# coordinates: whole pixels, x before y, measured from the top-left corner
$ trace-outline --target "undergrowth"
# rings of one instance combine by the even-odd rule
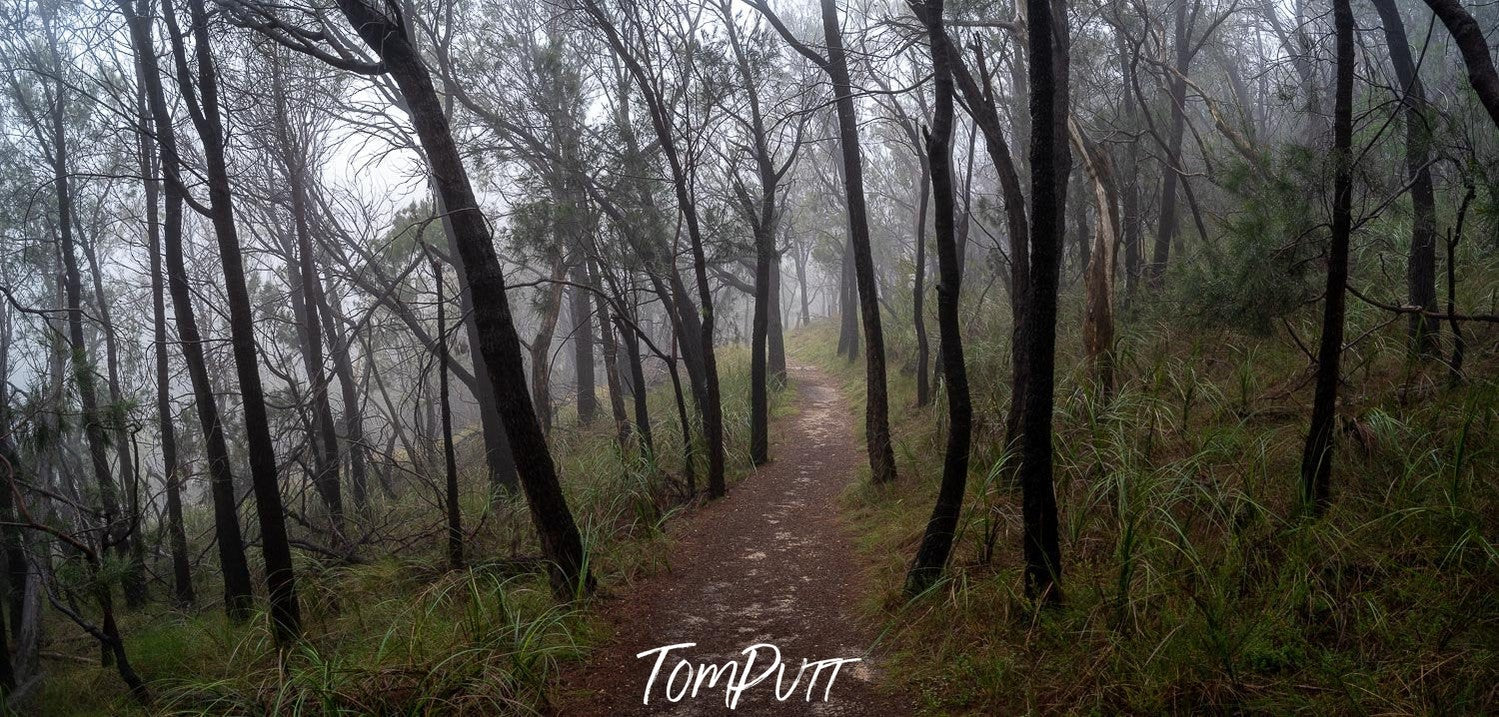
[[[880,645],[890,689],[912,695],[927,714],[1116,713],[1488,713],[1499,709],[1499,480],[1499,385],[1491,355],[1470,366],[1468,384],[1448,389],[1444,365],[1415,362],[1404,352],[1404,323],[1366,305],[1350,305],[1349,338],[1360,337],[1345,356],[1332,511],[1322,520],[1306,520],[1298,502],[1299,463],[1311,397],[1310,361],[1283,331],[1265,336],[1189,327],[1163,307],[1140,307],[1120,318],[1118,391],[1102,399],[1076,355],[1082,342],[1075,322],[1065,320],[1059,335],[1054,446],[1066,604],[1043,610],[1023,595],[1017,457],[1005,450],[1004,418],[1009,396],[1009,330],[1002,311],[965,312],[965,342],[975,410],[974,446],[962,521],[945,580],[911,602],[899,593],[938,489],[946,431],[943,386],[936,384],[932,405],[915,407],[913,343],[897,324],[889,358],[892,420],[901,477],[891,487],[859,483],[844,500],[883,590],[864,607],[884,625]],[[836,371],[856,405],[864,399],[863,365],[835,355],[836,325],[820,325],[792,338],[793,354]],[[1316,335],[1309,310],[1288,324],[1305,337]],[[1492,345],[1495,331],[1470,324],[1468,341]],[[1062,309],[1081,316],[1081,298],[1068,292]]]
[[[194,581],[201,604],[192,612],[173,611],[159,603],[122,614],[122,631],[133,666],[150,683],[158,715],[241,714],[357,715],[378,714],[536,714],[546,711],[558,672],[608,636],[589,602],[567,606],[554,601],[540,572],[539,550],[523,499],[517,495],[489,495],[478,434],[460,436],[462,500],[468,567],[454,572],[444,569],[440,455],[403,459],[401,486],[396,498],[378,497],[361,521],[373,535],[350,562],[296,550],[296,565],[306,638],[279,660],[264,615],[230,626],[216,601],[221,590],[213,564],[200,563]],[[666,565],[669,545],[663,525],[687,504],[679,427],[669,382],[649,393],[657,460],[615,442],[607,402],[598,421],[580,428],[570,408],[562,410],[550,439],[566,492],[605,595]],[[44,715],[139,714],[112,668],[99,666],[97,644],[71,624],[48,618],[47,677],[34,704]],[[748,351],[743,346],[719,348],[728,465],[731,481],[748,473]],[[205,507],[189,509],[187,520],[195,551],[210,552],[211,516]],[[706,453],[697,456],[697,488],[705,487]],[[779,392],[771,392],[773,418],[787,411]]]

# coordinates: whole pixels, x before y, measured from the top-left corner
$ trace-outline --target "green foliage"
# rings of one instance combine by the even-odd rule
[[[1470,385],[1449,392],[1429,389],[1444,378],[1440,364],[1412,372],[1403,350],[1403,321],[1383,327],[1387,314],[1354,311],[1348,335],[1371,333],[1347,371],[1335,476],[1336,505],[1323,520],[1307,523],[1297,511],[1297,465],[1306,427],[1300,379],[1308,364],[1292,341],[1141,318],[1126,324],[1119,340],[1120,390],[1107,402],[1085,388],[1073,321],[1059,324],[1055,467],[1067,603],[1056,610],[1039,609],[1021,593],[1019,496],[997,418],[978,421],[967,499],[947,577],[928,594],[907,603],[897,589],[936,492],[943,451],[942,403],[915,409],[910,375],[892,374],[893,428],[902,481],[892,487],[858,486],[845,501],[882,590],[863,606],[885,626],[882,644],[893,689],[916,695],[923,714],[1294,712],[1341,713],[1492,712],[1498,704],[1491,677],[1499,668],[1499,653],[1490,637],[1499,621],[1499,603],[1485,586],[1499,582],[1499,489],[1489,475],[1498,458],[1499,400],[1490,356],[1470,371]],[[852,399],[862,394],[862,368],[832,354],[836,326],[820,326],[792,340],[795,354],[839,372]],[[965,333],[970,375],[1007,383],[1007,332],[988,327]],[[974,380],[975,400],[1004,401],[982,378]],[[1061,316],[1078,309],[1077,297],[1063,294]],[[890,366],[909,364],[902,353],[891,353]],[[890,324],[890,334],[910,333],[908,324]],[[1287,316],[1303,324],[1313,307]]]

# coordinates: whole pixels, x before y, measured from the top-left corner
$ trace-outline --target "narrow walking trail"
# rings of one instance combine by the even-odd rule
[[[857,474],[863,454],[853,440],[852,413],[830,376],[811,366],[790,366],[790,378],[797,414],[772,424],[771,462],[730,488],[728,496],[694,511],[668,528],[673,543],[669,569],[624,590],[603,611],[616,630],[614,638],[563,679],[558,715],[904,715],[911,710],[898,699],[875,689],[880,666],[868,653],[876,635],[855,617],[857,605],[868,589],[852,537],[838,517],[837,496]],[[823,671],[806,700],[812,669],[806,669],[794,694],[777,702],[775,674],[744,691],[733,713],[727,710],[724,678],[712,689],[704,678],[695,698],[690,688],[678,702],[667,701],[665,684],[681,658],[692,664],[697,682],[700,664],[745,663],[743,649],[759,642],[778,646],[784,668],[780,694],[787,694],[804,661],[859,657],[864,660],[842,665],[823,701],[831,667]],[[676,643],[697,643],[668,652],[652,687],[648,706],[642,702],[657,654],[637,659],[636,654]],[[762,649],[749,673],[758,677],[774,655]],[[673,692],[680,695],[684,677],[679,674]]]

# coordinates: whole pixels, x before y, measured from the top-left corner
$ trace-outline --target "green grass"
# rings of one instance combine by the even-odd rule
[[[442,517],[436,492],[442,469],[415,464],[397,500],[377,498],[370,514],[387,538],[360,548],[361,565],[335,565],[306,552],[295,555],[307,638],[279,664],[264,616],[232,627],[212,601],[187,614],[163,606],[165,586],[154,585],[155,601],[144,610],[121,614],[122,630],[132,664],[149,682],[160,714],[529,714],[545,710],[558,670],[609,636],[590,603],[569,606],[556,603],[527,559],[539,555],[523,499],[513,496],[490,500],[476,452],[469,450],[460,458],[465,528],[475,533],[466,547],[470,566],[461,572],[444,570]],[[591,566],[606,593],[665,566],[670,546],[662,526],[680,510],[681,445],[669,383],[649,394],[659,463],[654,468],[634,450],[619,450],[605,403],[600,421],[579,429],[571,409],[562,409],[551,439],[569,501],[590,551]],[[97,665],[98,646],[75,626],[49,614],[45,650],[91,661],[49,659],[43,690],[34,703],[43,715],[110,715],[137,712],[115,670]],[[734,345],[718,349],[731,481],[748,474],[748,350]],[[194,576],[200,600],[214,601],[222,591],[212,565],[205,562]],[[193,509],[188,517],[190,535],[211,535],[210,515]],[[779,391],[771,393],[773,418],[790,411]],[[698,455],[698,488],[703,488],[707,457]]]
[[[930,407],[915,408],[909,324],[888,324],[892,418],[901,479],[892,487],[858,484],[844,500],[882,589],[863,606],[880,623],[891,689],[914,695],[925,714],[1240,712],[1387,713],[1486,713],[1499,709],[1499,481],[1499,387],[1493,355],[1470,356],[1469,385],[1448,390],[1443,366],[1415,367],[1403,352],[1404,321],[1376,331],[1346,355],[1332,511],[1321,521],[1303,519],[1299,503],[1299,464],[1311,394],[1307,359],[1288,339],[1182,327],[1180,320],[1150,306],[1120,319],[1118,392],[1102,401],[1079,363],[1081,298],[1064,294],[1054,426],[1066,605],[1042,611],[1023,595],[1018,491],[1013,480],[1015,458],[1002,450],[1009,372],[1007,309],[994,301],[985,312],[965,306],[965,341],[975,409],[974,447],[963,517],[946,579],[923,597],[907,602],[899,592],[937,491],[946,430],[942,388]],[[792,353],[836,371],[852,400],[863,401],[863,364],[833,355],[837,326],[819,325],[791,338]],[[1387,319],[1380,311],[1352,305],[1349,339]],[[1303,337],[1317,335],[1311,309],[1293,322]],[[1469,324],[1470,347],[1476,331],[1491,346],[1495,331]]]

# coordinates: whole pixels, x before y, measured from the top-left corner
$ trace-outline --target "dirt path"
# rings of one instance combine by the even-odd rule
[[[867,588],[851,537],[837,515],[837,499],[864,457],[852,438],[850,409],[829,376],[810,366],[791,366],[790,371],[798,413],[772,426],[771,462],[730,489],[728,497],[705,506],[668,528],[673,540],[670,570],[623,590],[603,612],[616,629],[614,641],[590,655],[583,666],[564,676],[557,715],[903,715],[911,710],[897,698],[874,690],[879,665],[867,653],[874,640],[873,631],[855,619],[855,607]],[[757,677],[775,657],[767,648],[759,652],[752,669],[744,670],[744,648],[757,643],[775,644],[785,667],[780,684],[785,701],[777,701],[775,674],[743,691],[733,713],[726,708],[725,680],[710,688],[705,678],[695,698],[689,688],[677,703],[666,699],[666,683],[682,658],[692,664],[694,682],[703,674],[698,665],[737,662],[740,670]],[[819,676],[806,701],[812,668],[803,671],[793,695],[791,687],[803,662],[856,657],[864,661],[843,664],[826,694],[830,664]],[[658,653],[637,659],[636,654],[681,642],[697,644],[667,652],[651,689],[649,706],[642,702]],[[681,695],[685,678],[678,674],[672,693]]]

